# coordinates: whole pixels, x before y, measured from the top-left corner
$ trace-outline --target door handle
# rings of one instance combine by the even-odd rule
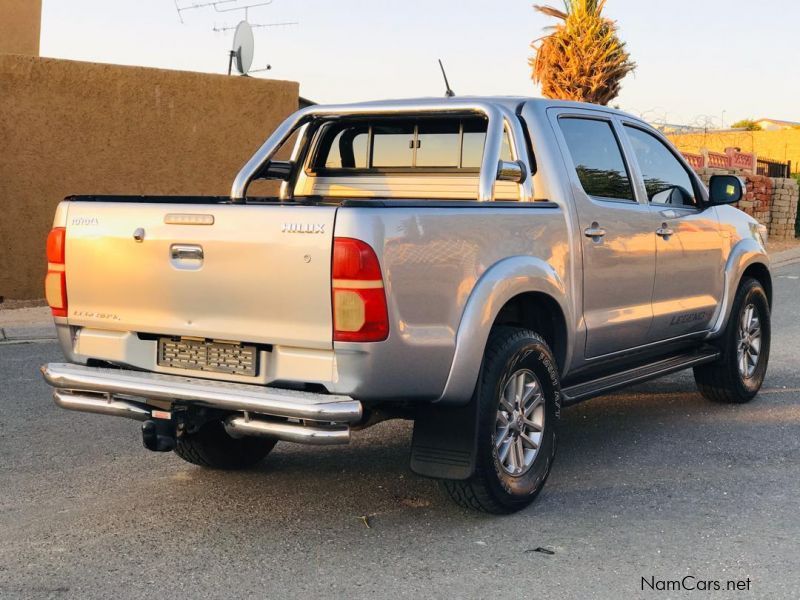
[[[606,231],[596,222],[593,222],[591,226],[583,231],[585,236],[593,239],[593,241],[599,241],[602,237],[606,235]]]
[[[171,258],[177,260],[181,259],[188,260],[203,260],[204,254],[202,247],[195,245],[173,245],[171,248]]]
[[[661,237],[665,239],[673,235],[674,233],[673,229],[669,228],[665,222],[664,224],[656,230],[656,234]]]

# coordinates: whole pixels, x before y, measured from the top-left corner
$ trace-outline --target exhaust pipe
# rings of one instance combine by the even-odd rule
[[[150,419],[151,415],[150,410],[132,402],[116,399],[112,396],[95,396],[78,393],[70,393],[56,388],[53,393],[53,397],[56,404],[65,409],[120,417],[143,421]]]
[[[335,427],[326,428],[293,423],[269,421],[249,418],[242,416],[232,416],[225,420],[225,428],[230,437],[261,436],[275,438],[279,440],[314,445],[333,445],[350,443],[350,431],[348,427]]]

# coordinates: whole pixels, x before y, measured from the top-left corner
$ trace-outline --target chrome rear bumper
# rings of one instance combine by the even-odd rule
[[[349,442],[349,425],[362,419],[362,403],[347,396],[322,394],[145,372],[85,366],[67,363],[50,363],[41,367],[44,378],[54,389],[54,402],[65,409],[129,418],[143,421],[151,418],[152,410],[160,410],[165,401],[172,406],[199,406],[234,412],[224,423],[232,436],[259,435],[310,444],[335,444]],[[159,401],[159,406],[148,406],[148,401]],[[260,419],[261,416],[276,417],[281,420]],[[284,420],[304,421],[299,423]]]

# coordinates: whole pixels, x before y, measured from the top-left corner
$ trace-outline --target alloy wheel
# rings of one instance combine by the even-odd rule
[[[512,374],[507,381],[500,396],[496,422],[494,442],[499,462],[504,471],[513,476],[522,476],[529,470],[535,459],[542,441],[545,415],[545,400],[541,384],[535,374],[531,370],[523,369]]]

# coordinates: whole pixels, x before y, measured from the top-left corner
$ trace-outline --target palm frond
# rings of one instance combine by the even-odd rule
[[[550,6],[542,5],[533,5],[535,10],[545,15],[561,19],[566,20],[568,16],[568,13],[555,8]]]
[[[606,104],[619,94],[622,79],[636,68],[618,35],[616,23],[601,14],[607,0],[564,0],[566,12],[547,6],[534,5],[535,10],[562,21],[549,28],[553,32],[533,42],[534,56],[529,59],[533,80],[541,85],[543,95],[547,97],[577,100]]]

